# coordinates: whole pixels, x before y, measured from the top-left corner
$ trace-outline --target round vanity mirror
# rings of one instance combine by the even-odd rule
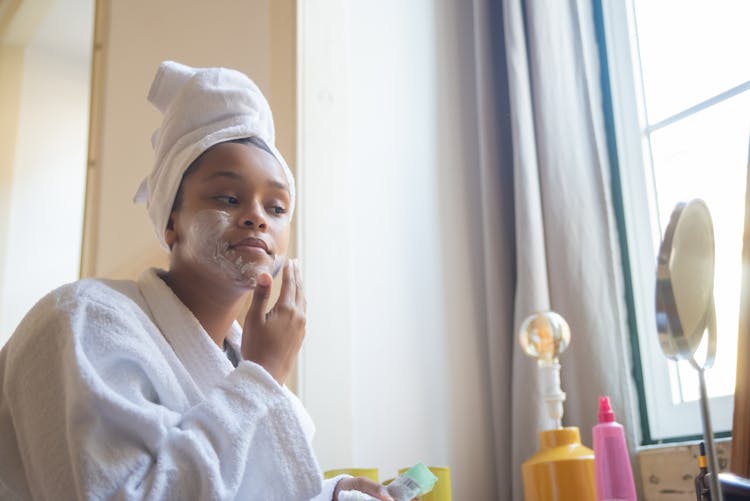
[[[722,501],[723,496],[719,488],[717,463],[704,373],[713,363],[716,351],[716,325],[713,292],[715,258],[713,224],[707,205],[700,199],[677,205],[672,214],[660,246],[657,265],[656,296],[656,317],[657,329],[662,349],[667,357],[674,360],[687,360],[698,371],[700,390],[700,406],[709,465],[711,489],[711,499]],[[696,360],[696,354],[700,353],[700,361]]]
[[[659,250],[657,270],[656,297],[656,308],[657,328],[662,349],[668,358],[676,360],[690,360],[694,364],[706,369],[713,364],[716,346],[715,312],[713,299],[714,265],[715,258],[713,225],[708,207],[701,199],[677,205],[672,214]],[[708,332],[708,343],[704,359],[699,363],[693,358],[706,332]]]

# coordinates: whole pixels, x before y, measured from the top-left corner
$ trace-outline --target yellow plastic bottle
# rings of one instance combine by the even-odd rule
[[[581,445],[579,427],[567,427],[558,429],[543,431],[539,433],[540,450],[522,465],[522,471],[525,501],[596,501],[596,495],[593,450]]]

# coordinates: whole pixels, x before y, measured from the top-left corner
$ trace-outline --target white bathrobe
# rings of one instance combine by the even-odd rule
[[[25,499],[211,500],[236,499],[259,501],[330,500],[337,479],[323,482],[310,442],[314,426],[298,399],[259,365],[241,360],[236,368],[154,270],[148,270],[136,282],[86,279],[60,288],[46,296],[29,312],[0,354],[0,500]],[[238,354],[241,328],[235,323],[227,339]]]

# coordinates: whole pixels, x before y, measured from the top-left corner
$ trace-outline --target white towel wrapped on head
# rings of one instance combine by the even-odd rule
[[[255,83],[239,71],[223,68],[194,68],[171,61],[165,61],[160,65],[147,98],[163,113],[163,125],[152,134],[152,142],[155,152],[155,163],[152,171],[142,182],[134,198],[136,202],[146,204],[160,242],[166,248],[164,234],[176,194],[184,173],[191,163],[210,147],[222,142],[251,137],[258,137],[264,141],[283,168],[290,190],[290,216],[294,211],[295,191],[293,176],[283,157],[275,146],[275,132],[271,110],[264,96]]]

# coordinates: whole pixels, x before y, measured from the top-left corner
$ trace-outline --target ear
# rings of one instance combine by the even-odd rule
[[[165,241],[170,249],[172,249],[173,245],[177,239],[177,235],[174,226],[174,221],[175,215],[173,211],[169,217],[165,231],[164,235]]]

